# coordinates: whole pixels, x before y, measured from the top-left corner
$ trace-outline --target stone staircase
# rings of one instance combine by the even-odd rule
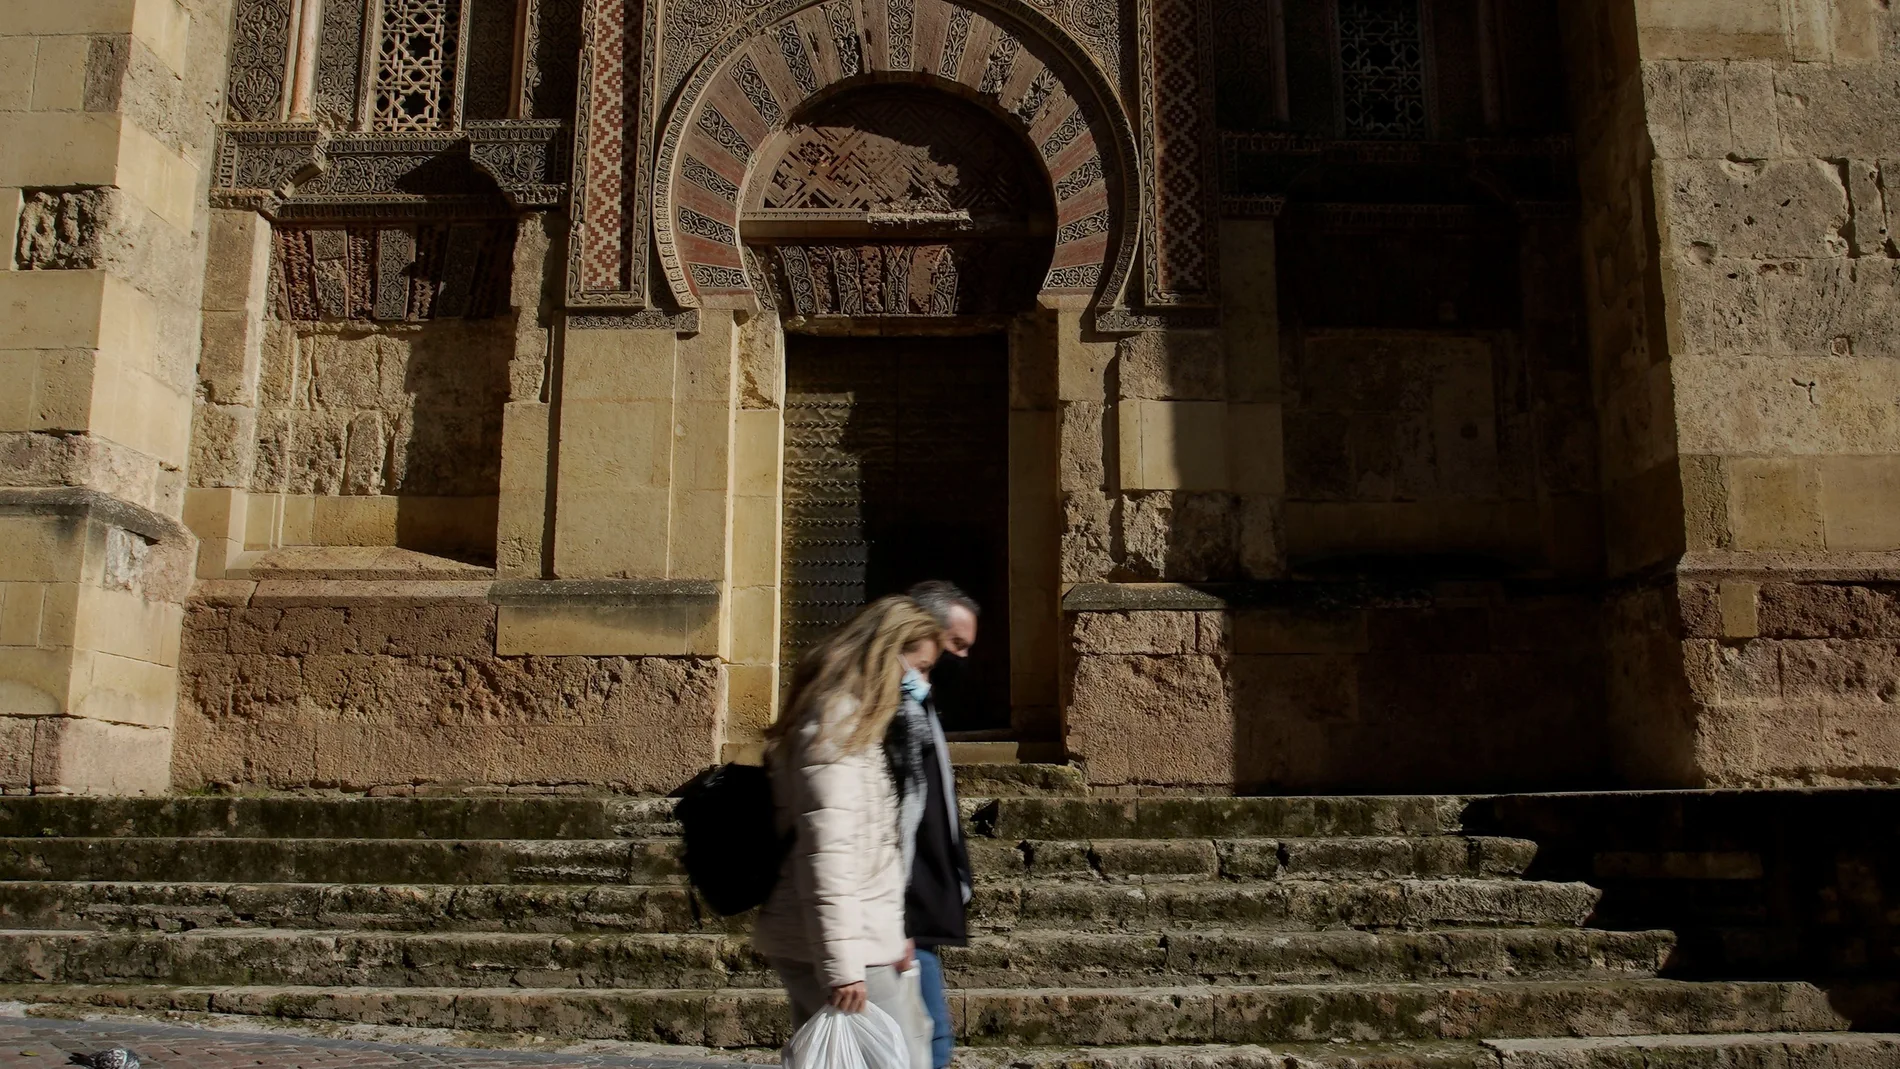
[[[1900,1069],[1900,1037],[1857,1033],[1821,989],[1801,981],[1689,982],[1658,978],[1674,943],[1667,931],[1602,931],[1582,927],[1598,898],[1591,886],[1524,879],[1535,843],[1463,833],[1458,798],[1162,798],[1131,800],[1041,796],[966,802],[979,885],[972,908],[973,946],[946,954],[965,1065],[1057,1069],[1289,1068],[1295,1065],[1632,1069],[1663,1065],[1717,1069]],[[187,1011],[730,1048],[774,1048],[786,1039],[787,1019],[770,970],[747,949],[746,922],[703,913],[681,879],[669,800],[613,798],[0,798],[0,998],[146,1011]]]

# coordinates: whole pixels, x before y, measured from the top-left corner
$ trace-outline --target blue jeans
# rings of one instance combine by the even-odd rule
[[[947,999],[941,958],[936,951],[919,947],[914,951],[920,974],[922,999],[932,1023],[931,1049],[933,1069],[943,1069],[950,1064],[953,1041],[952,1024]]]

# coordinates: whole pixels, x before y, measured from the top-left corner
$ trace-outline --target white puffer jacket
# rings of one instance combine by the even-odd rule
[[[817,741],[822,728],[815,717],[783,739],[771,756],[772,782],[780,829],[797,833],[773,893],[762,908],[754,932],[754,948],[765,956],[812,964],[830,988],[864,980],[866,966],[893,964],[903,958],[905,885],[898,833],[898,800],[881,745],[842,755],[833,741]],[[855,699],[840,698],[828,709],[825,724],[835,724],[855,712]]]

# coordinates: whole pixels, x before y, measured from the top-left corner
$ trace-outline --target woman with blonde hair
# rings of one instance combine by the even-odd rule
[[[905,937],[906,848],[899,788],[885,750],[893,719],[940,654],[940,626],[906,597],[888,597],[874,602],[800,659],[780,719],[767,731],[767,755],[779,827],[795,838],[773,892],[758,916],[753,943],[777,970],[790,999],[795,1030],[827,1004],[853,1014],[869,1003],[892,1015],[906,1036],[914,1069],[929,1069],[929,1026],[915,988],[900,975],[911,967],[911,948]]]

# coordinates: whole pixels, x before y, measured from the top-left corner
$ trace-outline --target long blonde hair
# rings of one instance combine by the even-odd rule
[[[941,626],[907,597],[891,596],[874,601],[798,660],[780,717],[766,732],[767,741],[776,744],[809,719],[822,717],[837,697],[854,698],[856,709],[840,722],[824,727],[822,737],[847,754],[881,743],[900,702],[900,688],[904,667],[900,657],[923,641],[940,642]]]

